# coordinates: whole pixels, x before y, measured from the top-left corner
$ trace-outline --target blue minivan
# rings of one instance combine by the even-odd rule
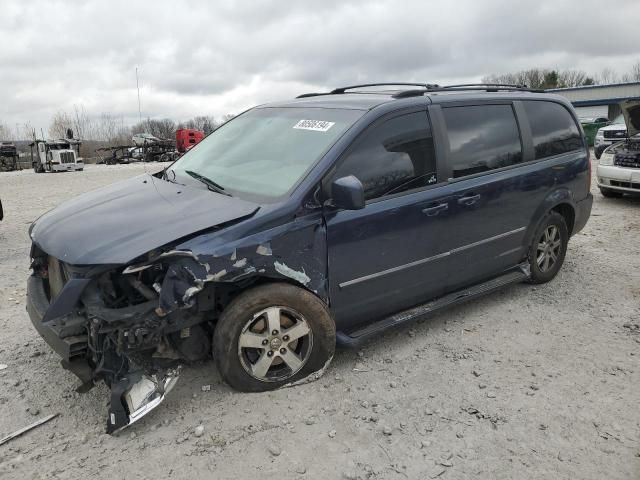
[[[253,108],[223,125],[176,162],[154,175],[144,174],[78,197],[41,216],[31,227],[33,272],[28,281],[28,312],[37,331],[63,357],[63,365],[81,378],[83,391],[103,380],[112,388],[107,430],[111,433],[135,421],[159,403],[175,383],[180,365],[214,356],[223,379],[239,391],[265,391],[320,375],[333,357],[336,344],[353,346],[387,329],[516,282],[542,283],[553,279],[563,263],[569,238],[585,226],[592,207],[589,149],[574,110],[564,98],[512,85],[485,84],[445,86],[401,83],[352,86]]]

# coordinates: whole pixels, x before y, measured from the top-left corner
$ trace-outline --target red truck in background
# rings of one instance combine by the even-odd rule
[[[189,150],[203,139],[205,135],[204,132],[194,129],[177,129],[176,132],[176,150],[180,153],[184,153]]]

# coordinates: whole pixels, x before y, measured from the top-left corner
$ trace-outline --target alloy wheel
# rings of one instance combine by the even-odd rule
[[[561,252],[562,242],[560,232],[556,225],[549,225],[544,231],[538,241],[536,253],[536,260],[538,268],[544,273],[552,269],[558,260]]]
[[[271,382],[284,380],[296,374],[306,363],[312,351],[313,333],[306,320],[301,314],[290,308],[279,306],[272,306],[264,309],[254,315],[252,319],[247,322],[240,334],[238,341],[238,354],[242,365],[246,372],[254,378],[264,382]]]

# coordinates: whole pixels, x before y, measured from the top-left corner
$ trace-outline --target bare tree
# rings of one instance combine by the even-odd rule
[[[28,121],[22,125],[20,135],[21,139],[24,139],[33,140],[35,136],[35,130],[31,123]]]
[[[509,73],[497,75],[491,75],[483,77],[482,81],[486,83],[499,83],[521,85],[525,85],[531,88],[553,88],[551,87],[545,87],[545,78],[553,71],[534,68],[533,69],[525,70],[513,73]]]
[[[618,76],[616,72],[610,68],[606,67],[602,69],[597,77],[599,84],[607,84],[616,83],[618,80]]]
[[[59,139],[66,138],[67,130],[73,128],[73,121],[69,115],[65,112],[59,110],[54,116],[49,127],[48,132],[50,137]]]
[[[585,85],[586,81],[588,77],[586,72],[579,70],[566,70],[559,73],[558,83],[560,87],[573,87]]]
[[[130,131],[134,134],[139,133],[148,133],[157,137],[170,139],[174,137],[176,128],[176,123],[172,120],[168,118],[158,120],[147,118],[147,119],[132,126]]]
[[[90,116],[86,112],[83,105],[74,105],[74,112],[72,121],[73,125],[73,130],[75,138],[84,139],[93,139],[95,135],[93,122]]]
[[[11,132],[8,126],[1,122],[0,123],[0,140],[8,140],[12,137]]]
[[[640,81],[640,61],[638,61],[632,66],[630,74],[630,80],[628,81]]]

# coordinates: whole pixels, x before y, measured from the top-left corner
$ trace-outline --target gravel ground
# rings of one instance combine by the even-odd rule
[[[324,377],[313,383],[263,394],[239,394],[222,383],[212,360],[184,370],[179,383],[162,406],[116,438],[103,434],[108,391],[103,385],[82,396],[74,392],[78,380],[59,366],[58,359],[31,326],[25,311],[25,286],[29,263],[28,225],[39,215],[72,196],[143,172],[145,165],[88,166],[84,172],[36,175],[29,171],[0,173],[0,193],[5,209],[5,219],[0,225],[0,374],[0,438],[48,414],[61,414],[54,420],[0,447],[0,479],[50,478],[239,478],[388,479],[463,478],[640,479],[640,199],[604,199],[596,189],[593,215],[584,231],[572,239],[563,269],[555,280],[543,286],[518,285],[440,314],[428,320],[386,334],[358,351],[339,351]]]

